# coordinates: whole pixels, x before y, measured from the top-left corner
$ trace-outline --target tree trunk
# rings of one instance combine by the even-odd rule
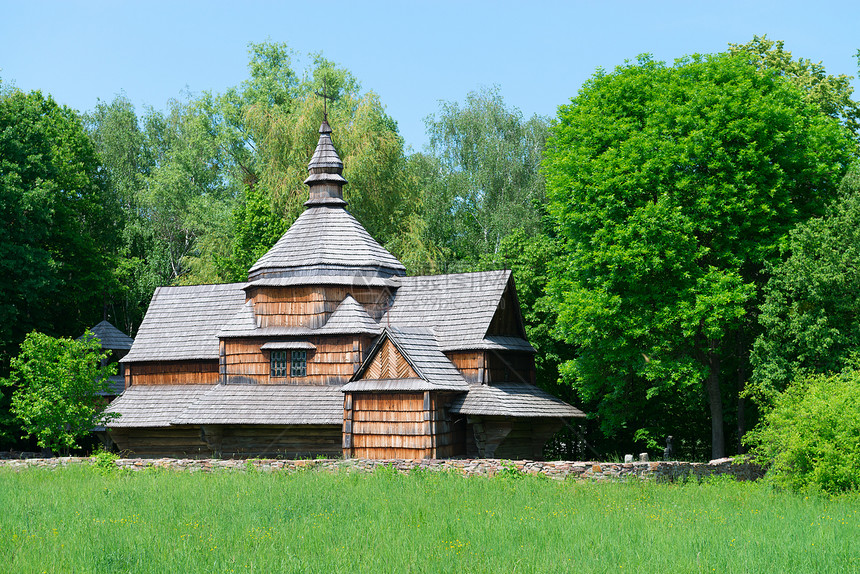
[[[712,459],[723,458],[725,455],[725,441],[723,425],[723,409],[719,378],[720,376],[720,360],[717,352],[718,346],[716,341],[712,340],[708,342],[709,350],[707,358],[709,368],[709,372],[706,383],[711,414],[712,432]]]

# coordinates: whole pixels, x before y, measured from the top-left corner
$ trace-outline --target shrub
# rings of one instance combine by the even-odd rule
[[[746,437],[745,441],[754,446],[753,453],[759,463],[768,467],[768,477],[778,485],[794,490],[818,489],[830,493],[835,493],[860,489],[860,370],[846,370],[839,374],[815,375],[796,380],[777,398],[773,408],[765,414],[761,424]]]

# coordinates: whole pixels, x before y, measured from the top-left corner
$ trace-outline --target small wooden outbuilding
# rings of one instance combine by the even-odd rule
[[[545,441],[567,421],[584,413],[535,387],[534,348],[527,342],[511,271],[409,277],[401,263],[370,236],[347,210],[343,195],[343,165],[332,142],[330,125],[324,121],[305,183],[311,188],[305,211],[273,247],[250,268],[247,283],[158,288],[130,352],[122,361],[126,368],[125,392],[110,407],[122,416],[111,424],[110,433],[120,449],[142,456],[335,456],[380,458],[433,458],[459,456],[540,458]]]

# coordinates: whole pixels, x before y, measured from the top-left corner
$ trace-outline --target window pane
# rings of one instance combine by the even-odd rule
[[[306,376],[306,351],[291,351],[291,369],[290,371],[291,377],[302,377]]]
[[[287,377],[287,351],[271,351],[271,377]]]

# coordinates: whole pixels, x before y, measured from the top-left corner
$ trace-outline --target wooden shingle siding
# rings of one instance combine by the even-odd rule
[[[127,365],[127,379],[131,380],[132,385],[184,385],[217,384],[219,380],[219,361],[215,359],[206,361],[166,361],[154,363],[131,363]]]
[[[418,376],[405,359],[391,342],[390,340],[386,340],[367,369],[364,378],[369,379],[387,379],[410,378],[418,378]]]
[[[378,320],[388,306],[392,291],[385,287],[368,287],[313,285],[312,286],[248,288],[248,296],[254,303],[254,311],[260,328],[275,327],[303,327],[315,329],[322,328],[347,295],[351,295],[366,311],[374,320]]]
[[[460,372],[466,381],[470,383],[476,383],[485,382],[485,371],[486,367],[484,351],[448,351],[444,354],[454,365]]]
[[[350,396],[345,402],[345,418],[344,433],[350,435],[344,438],[344,456],[372,458],[428,458],[449,457],[465,453],[464,435],[465,419],[453,420],[446,407],[453,395],[432,391],[418,393],[346,393]]]

